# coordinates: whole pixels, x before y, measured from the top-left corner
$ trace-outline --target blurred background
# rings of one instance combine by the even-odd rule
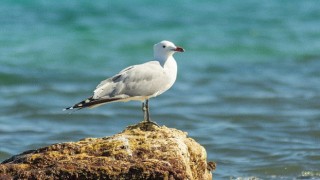
[[[138,0],[109,1],[103,0],[90,1],[82,0],[56,1],[42,0],[1,0],[0,6],[0,161],[27,150],[65,141],[75,141],[87,137],[100,137],[109,136],[121,131],[127,126],[142,121],[141,102],[134,102],[109,104],[95,109],[77,111],[70,114],[62,109],[92,95],[92,91],[100,81],[118,72],[127,66],[144,62],[153,59],[152,45],[165,39],[185,48],[187,52],[174,55],[179,67],[177,81],[171,89],[162,95],[150,101],[151,117],[160,124],[185,131],[207,149],[208,160],[217,162],[217,169],[214,173],[214,179],[320,179],[320,21],[320,1],[283,0],[241,1],[199,0],[154,1]]]

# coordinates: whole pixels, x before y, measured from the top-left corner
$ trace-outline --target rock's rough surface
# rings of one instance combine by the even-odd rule
[[[215,168],[215,164],[211,162],[208,166],[206,159],[206,152],[204,148],[192,139],[187,137],[186,133],[179,130],[168,128],[164,126],[158,127],[149,123],[141,123],[134,126],[130,126],[122,132],[111,137],[99,138],[89,138],[74,142],[56,144],[35,150],[28,151],[13,157],[5,161],[0,164],[0,179],[118,179],[191,179],[189,180],[197,179],[201,180],[212,179],[212,175],[210,171]]]

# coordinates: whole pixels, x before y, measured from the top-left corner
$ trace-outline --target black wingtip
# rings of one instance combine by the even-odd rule
[[[74,108],[72,107],[68,107],[66,108],[65,108],[61,111],[71,110]]]
[[[79,109],[77,110],[87,107],[89,107],[89,104],[92,102],[93,98],[91,97],[88,98],[72,106],[68,107],[64,109],[63,110],[63,111],[70,110]]]
[[[117,98],[103,99],[93,99],[93,97],[90,97],[86,99],[74,105],[75,106],[68,107],[62,110],[64,111],[68,110],[72,110],[76,109],[79,110],[85,108],[89,108],[94,107],[98,105],[107,103],[115,101],[121,100],[121,98]]]

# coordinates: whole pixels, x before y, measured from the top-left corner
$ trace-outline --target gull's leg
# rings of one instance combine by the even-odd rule
[[[146,116],[146,122],[151,122],[150,117],[149,111],[148,98],[145,102]]]
[[[149,110],[148,100],[145,100],[144,104],[143,102],[142,105],[142,110],[144,113],[144,121],[142,122],[154,124],[155,125],[159,127],[160,126],[156,123],[152,121],[151,120]]]
[[[146,108],[145,103],[144,101],[142,104],[142,110],[144,114],[144,121],[147,122]]]
[[[142,110],[144,114],[144,121],[147,122],[151,122],[150,117],[149,111],[148,100],[146,100],[146,101],[142,103]]]

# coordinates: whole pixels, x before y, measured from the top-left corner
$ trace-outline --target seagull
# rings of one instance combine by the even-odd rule
[[[105,80],[101,81],[94,91],[92,96],[70,107],[65,108],[64,110],[80,109],[87,108],[93,108],[108,103],[115,102],[142,101],[142,110],[144,114],[144,122],[153,123],[150,118],[149,107],[148,103],[149,99],[157,96],[165,92],[173,85],[176,80],[177,72],[177,64],[172,55],[176,52],[184,52],[184,49],[167,40],[163,40],[153,46],[154,56],[154,60],[141,64],[130,66],[124,69],[117,74]]]

